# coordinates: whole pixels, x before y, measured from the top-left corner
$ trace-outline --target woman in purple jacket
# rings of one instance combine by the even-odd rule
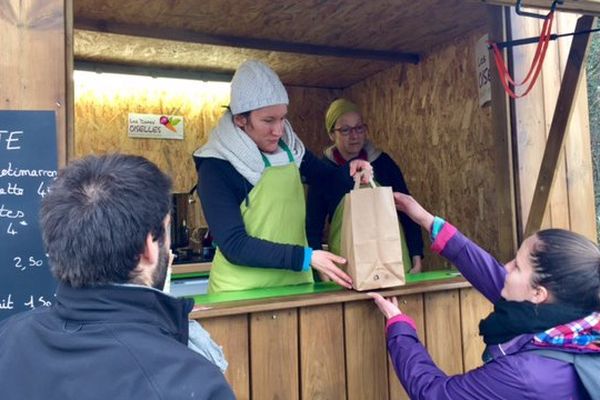
[[[414,321],[399,310],[396,299],[387,300],[375,293],[370,294],[387,320],[387,345],[398,377],[412,399],[600,399],[600,250],[594,243],[580,235],[560,229],[542,230],[525,240],[512,261],[503,265],[460,233],[454,226],[429,213],[410,196],[394,193],[397,208],[430,232],[433,241],[432,249],[456,265],[464,276],[488,299],[494,304],[494,311],[480,323],[480,333],[487,346],[483,356],[485,365],[461,375],[448,376],[436,366],[417,337]]]

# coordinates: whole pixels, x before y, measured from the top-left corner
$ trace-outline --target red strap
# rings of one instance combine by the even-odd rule
[[[534,57],[533,61],[527,74],[523,81],[516,83],[510,74],[503,59],[503,56],[495,42],[488,42],[491,46],[499,76],[505,90],[512,98],[518,98],[523,97],[529,93],[535,84],[542,68],[543,63],[550,39],[553,20],[554,16],[553,10],[547,16],[544,22]],[[524,93],[517,95],[510,87],[509,83],[516,87],[526,84],[530,79],[530,81]]]

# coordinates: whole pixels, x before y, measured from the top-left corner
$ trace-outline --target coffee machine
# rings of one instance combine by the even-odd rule
[[[174,264],[200,262],[204,261],[201,255],[195,251],[190,245],[190,230],[188,220],[189,216],[188,212],[191,205],[195,200],[193,197],[195,191],[195,187],[189,193],[172,193],[171,236],[171,250],[175,256]]]

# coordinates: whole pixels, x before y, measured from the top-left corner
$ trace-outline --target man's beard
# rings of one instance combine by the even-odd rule
[[[152,287],[159,290],[163,290],[166,280],[168,271],[169,261],[169,249],[165,245],[165,240],[159,240],[159,252],[157,265],[152,275]]]

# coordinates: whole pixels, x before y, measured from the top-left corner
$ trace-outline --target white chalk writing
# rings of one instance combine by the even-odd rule
[[[52,305],[51,301],[47,300],[44,299],[44,296],[40,296],[35,300],[33,295],[31,295],[28,301],[24,303],[25,306],[31,308],[29,309],[34,309],[41,306],[48,307]]]
[[[39,259],[36,259],[32,256],[31,255],[25,263],[23,262],[23,258],[19,256],[15,256],[17,257],[13,257],[13,262],[15,263],[14,267],[22,271],[26,270],[28,268],[35,267],[39,267],[43,266],[43,260]]]
[[[6,143],[6,147],[5,145],[6,150],[19,150],[21,149],[20,145],[17,144],[20,140],[19,136],[23,134],[23,131],[16,131],[0,130],[0,139],[1,139],[5,136],[9,136],[4,140]],[[17,142],[14,145],[13,142]]]
[[[8,298],[0,299],[0,309],[5,310],[12,310],[14,307],[14,303],[12,300],[12,294],[10,294],[6,297]]]
[[[7,167],[0,170],[0,177],[6,177],[4,176],[13,177],[48,177],[53,178],[57,176],[57,170],[33,169],[24,169],[12,166],[12,162],[9,162]]]
[[[4,204],[3,203],[0,207],[0,218],[4,218],[13,219],[23,218],[25,215],[24,211],[18,210],[13,210],[6,208]]]
[[[0,187],[0,195],[22,196],[24,192],[25,191],[16,184],[11,182],[7,182],[7,187]]]

